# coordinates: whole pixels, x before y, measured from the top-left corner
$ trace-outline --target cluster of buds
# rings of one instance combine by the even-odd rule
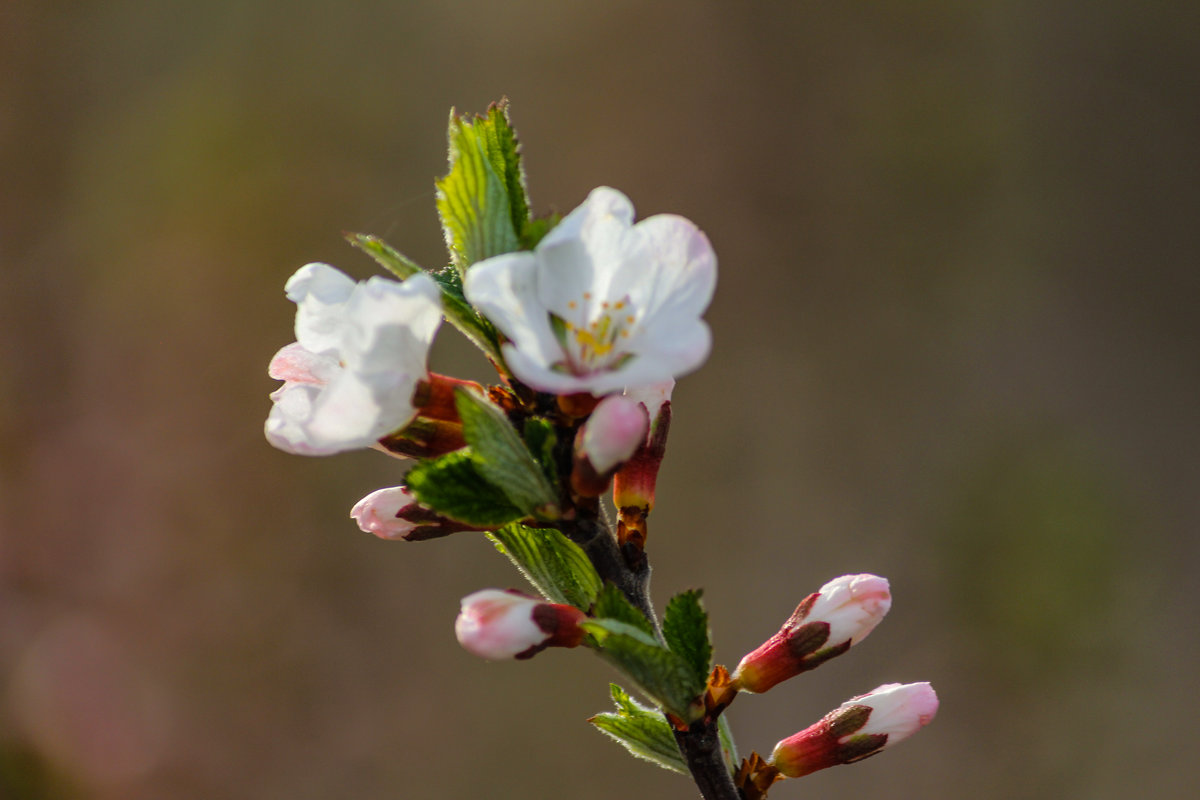
[[[929,683],[884,684],[870,692],[847,701],[812,726],[777,743],[770,757],[764,760],[756,754],[744,762],[738,776],[739,787],[748,800],[765,796],[767,788],[780,777],[798,778],[827,767],[859,761],[905,739],[935,718],[939,699]],[[870,634],[891,608],[891,592],[886,578],[862,573],[835,578],[804,599],[776,634],[743,658],[729,680],[725,703],[732,699],[730,692],[762,693],[793,676],[812,669],[845,652]]]

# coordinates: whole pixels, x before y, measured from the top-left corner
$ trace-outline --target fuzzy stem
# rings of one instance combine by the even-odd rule
[[[644,561],[634,570],[626,562],[617,546],[616,540],[608,526],[594,514],[582,514],[574,520],[559,526],[564,534],[584,550],[602,580],[612,582],[632,604],[653,623],[657,632],[659,625],[651,601],[649,591],[650,568],[648,562]]]
[[[649,595],[650,568],[647,559],[637,559],[631,564],[623,555],[610,528],[594,514],[585,514],[563,526],[564,533],[583,548],[603,581],[610,581],[620,589],[627,599],[651,621],[661,640],[661,629]],[[700,720],[685,730],[674,729],[676,741],[704,800],[742,800],[723,757],[717,720]]]
[[[650,597],[649,586],[651,568],[643,550],[639,548],[621,547],[610,525],[602,518],[599,503],[595,498],[574,497],[575,517],[559,521],[558,527],[568,538],[583,549],[602,580],[613,583],[631,603],[652,623],[657,638],[662,641],[661,626]],[[677,743],[704,800],[744,800],[724,760],[716,718],[706,718],[681,731],[672,724]],[[557,458],[561,475],[570,475],[571,467],[569,444],[575,439],[572,428],[570,435],[560,429]]]
[[[674,729],[675,738],[695,782],[704,800],[744,800],[736,786],[723,757],[717,721],[700,720],[685,730]]]

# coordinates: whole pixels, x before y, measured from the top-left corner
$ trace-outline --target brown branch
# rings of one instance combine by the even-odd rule
[[[674,729],[676,741],[695,782],[704,800],[745,800],[736,787],[724,759],[716,720],[700,720],[684,730]]]

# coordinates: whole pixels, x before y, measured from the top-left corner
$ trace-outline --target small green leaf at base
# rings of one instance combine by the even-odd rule
[[[687,766],[679,750],[671,728],[660,711],[639,705],[618,685],[611,683],[610,687],[617,711],[598,714],[588,720],[598,729],[622,745],[634,756],[649,761],[669,770],[688,775]]]
[[[642,691],[665,709],[688,723],[703,715],[703,704],[698,699],[705,686],[705,682],[696,680],[692,669],[682,658],[657,642],[652,636],[633,624],[612,619],[590,619],[579,624],[592,637],[599,654],[634,680]]]
[[[498,551],[507,556],[534,587],[551,602],[570,605],[585,611],[591,607],[601,586],[601,580],[583,550],[559,531],[551,528],[530,528],[520,524],[511,524],[489,534]]]
[[[667,605],[663,623],[663,634],[670,649],[690,665],[699,681],[706,682],[711,666],[710,662],[712,653],[707,615],[700,601],[702,592],[698,590],[688,590],[673,597]]]

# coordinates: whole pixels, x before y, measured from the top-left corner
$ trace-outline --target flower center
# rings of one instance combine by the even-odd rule
[[[603,301],[594,305],[592,292],[584,292],[580,300],[569,300],[567,316],[561,317],[550,313],[551,326],[566,357],[551,366],[557,371],[578,375],[586,375],[617,368],[634,356],[622,348],[636,330],[637,318],[627,296],[615,302]]]

